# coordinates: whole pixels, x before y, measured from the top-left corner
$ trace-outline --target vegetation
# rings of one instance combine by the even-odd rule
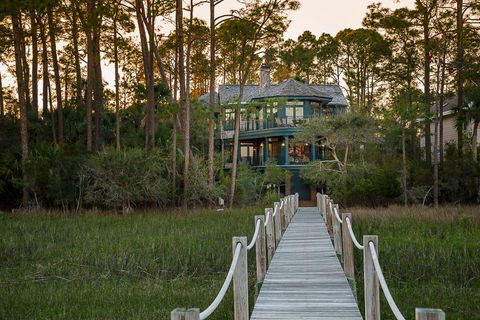
[[[479,244],[480,216],[477,207],[444,207],[438,209],[418,207],[404,208],[393,206],[387,209],[378,209],[352,208],[354,232],[359,239],[363,235],[379,235],[379,257],[386,281],[396,302],[406,319],[414,319],[414,306],[425,307],[440,306],[450,319],[475,319],[480,309],[476,302],[480,297],[480,270],[478,269],[480,248]],[[355,262],[358,301],[363,301],[363,291],[362,276],[363,260],[362,253],[355,249]],[[389,319],[394,318],[382,293],[381,308],[382,318]]]
[[[101,215],[91,212],[75,215],[56,214],[0,216],[0,284],[2,295],[0,302],[0,319],[38,319],[42,318],[69,319],[153,319],[167,319],[171,310],[180,306],[206,308],[214,299],[223,282],[231,261],[231,240],[233,236],[247,236],[249,240],[254,230],[254,215],[263,214],[263,209],[250,208],[219,213],[207,211],[186,212],[182,211],[160,214],[148,212],[124,216],[107,214]],[[228,319],[233,317],[233,300],[231,289],[218,309],[210,319]],[[255,258],[249,255],[250,297],[254,294]]]

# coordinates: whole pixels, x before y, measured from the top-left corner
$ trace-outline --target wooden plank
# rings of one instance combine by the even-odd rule
[[[258,237],[255,244],[256,256],[256,267],[257,283],[263,282],[265,276],[266,270],[266,252],[265,233],[264,216],[260,216],[256,215],[255,218],[255,224],[256,226],[258,219],[260,222]]]
[[[369,242],[373,242],[375,244],[375,248],[378,248],[378,238],[377,236],[367,235],[363,237],[364,253],[363,259],[364,261],[364,290],[365,312],[365,320],[380,320],[380,295],[379,282],[378,277],[375,271],[370,248]],[[377,257],[378,255],[378,249],[377,250]]]
[[[324,221],[317,208],[302,208],[298,209],[282,238],[265,277],[262,287],[251,317],[254,320],[275,319],[279,320],[294,319],[341,319],[358,320],[362,318],[354,297],[331,242]]]
[[[440,309],[415,308],[415,312],[416,316],[416,320],[445,320],[445,313]]]
[[[347,222],[347,218],[349,218],[349,221],[352,222],[352,217],[351,213],[342,213],[342,219],[343,223],[342,225],[343,249],[344,267],[344,271],[347,278],[354,280],[355,274],[354,265],[354,261],[353,242],[350,235],[348,228]]]
[[[274,212],[276,212],[274,219],[273,218],[274,223],[275,243],[275,247],[277,247],[279,243],[282,236],[282,232],[281,219],[282,219],[279,208],[280,204],[279,202],[275,202],[274,205]]]
[[[267,224],[267,217],[268,219],[268,223],[266,226],[266,238],[267,252],[268,264],[270,264],[272,260],[275,250],[275,243],[274,230],[273,213],[273,209],[271,208],[266,208],[265,211],[265,220]]]

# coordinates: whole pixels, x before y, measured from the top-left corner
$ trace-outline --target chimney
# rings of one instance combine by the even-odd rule
[[[260,69],[260,79],[259,92],[262,93],[266,91],[270,86],[270,68],[268,64],[269,63],[263,62]]]

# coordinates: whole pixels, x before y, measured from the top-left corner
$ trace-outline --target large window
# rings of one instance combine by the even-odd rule
[[[302,164],[310,162],[312,154],[311,144],[295,144],[291,143],[293,144],[289,144],[289,148],[288,152],[289,158],[289,163],[292,164]]]

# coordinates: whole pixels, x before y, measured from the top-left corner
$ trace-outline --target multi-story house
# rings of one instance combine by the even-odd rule
[[[241,111],[239,140],[240,144],[238,159],[260,169],[264,168],[266,162],[271,159],[278,165],[291,171],[291,180],[286,182],[283,188],[284,194],[299,193],[301,200],[308,201],[313,200],[316,190],[305,183],[299,173],[301,167],[313,160],[324,160],[327,154],[323,148],[314,143],[296,143],[294,139],[295,134],[302,128],[302,124],[313,118],[334,116],[348,111],[348,105],[339,85],[323,84],[306,84],[291,78],[277,84],[270,84],[270,70],[268,64],[262,64],[260,71],[260,83],[255,85],[245,85]],[[220,110],[222,110],[218,125],[218,138],[224,150],[233,150],[233,141],[235,122],[235,109],[238,105],[240,85],[220,85],[216,98]],[[204,101],[208,101],[208,93],[199,98]]]

